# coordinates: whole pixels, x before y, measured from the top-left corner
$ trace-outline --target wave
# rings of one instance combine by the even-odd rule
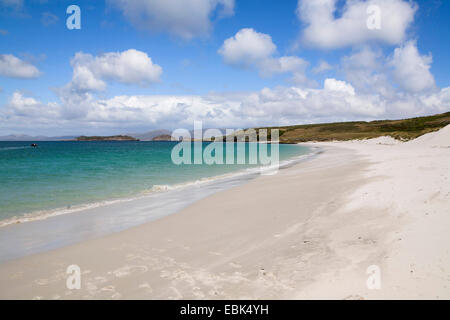
[[[1,148],[0,146],[0,151],[7,151],[11,150],[24,149],[28,149],[32,147],[28,146],[19,146],[17,147],[5,147]]]
[[[153,185],[150,189],[144,190],[133,196],[119,199],[99,201],[97,202],[46,210],[35,211],[18,216],[11,217],[6,219],[0,220],[0,227],[4,227],[13,224],[44,220],[48,218],[95,208],[111,205],[116,203],[132,201],[138,199],[148,196],[179,189],[193,187],[198,187],[225,180],[246,176],[268,175],[275,174],[278,169],[284,169],[303,161],[310,159],[314,157],[322,152],[319,147],[310,147],[311,152],[305,154],[281,161],[278,165],[270,166],[263,166],[243,169],[235,172],[202,178],[196,180],[170,185]]]

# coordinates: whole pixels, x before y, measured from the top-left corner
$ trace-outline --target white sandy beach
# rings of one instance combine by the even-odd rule
[[[438,132],[429,134],[404,144],[387,137],[363,141],[314,143],[325,151],[314,159],[280,171],[277,175],[260,177],[243,185],[211,195],[170,216],[117,233],[51,251],[22,258],[0,265],[0,299],[295,299],[417,299],[450,299],[450,133],[450,125]],[[80,291],[66,289],[66,268],[73,263],[81,267],[82,283]],[[381,289],[369,290],[366,285],[367,267],[377,265],[381,272]]]

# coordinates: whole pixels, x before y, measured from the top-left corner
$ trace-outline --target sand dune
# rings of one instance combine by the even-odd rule
[[[450,146],[450,125],[447,126],[438,131],[427,134],[420,137],[407,143],[409,145],[428,147],[432,147],[449,148]]]
[[[384,137],[375,139],[332,144],[351,149],[362,155],[372,163],[365,175],[373,181],[358,188],[343,209],[348,211],[357,210],[373,210],[376,216],[385,211],[386,216],[377,223],[381,230],[385,225],[392,230],[383,237],[383,243],[377,244],[379,255],[373,262],[382,268],[382,290],[373,290],[362,297],[375,298],[422,298],[429,299],[450,298],[450,237],[448,231],[450,227],[450,125],[439,131],[427,134],[414,140],[403,143],[388,143],[392,138]],[[330,285],[323,282],[316,282],[317,288],[313,291],[309,290],[306,296],[321,296],[324,291],[333,292],[332,298],[342,297],[354,275],[350,273],[340,279],[340,286]]]

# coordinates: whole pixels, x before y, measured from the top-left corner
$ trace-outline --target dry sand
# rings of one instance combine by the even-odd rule
[[[450,299],[450,126],[438,132],[430,134],[411,142],[401,143],[386,137],[363,141],[316,143],[325,151],[314,159],[280,171],[277,175],[261,177],[241,186],[212,195],[170,216],[108,236],[40,254],[19,259],[0,265],[0,298],[49,299],[128,299],[189,299],[306,299],[316,298],[339,299],[422,298],[429,299]],[[66,267],[72,264],[80,265],[82,274],[81,290],[66,289]],[[377,265],[381,273],[381,289],[367,289],[367,267]]]

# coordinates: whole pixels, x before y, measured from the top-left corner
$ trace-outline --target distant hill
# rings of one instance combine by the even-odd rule
[[[171,136],[172,132],[168,130],[162,129],[157,129],[159,130],[155,130],[144,133],[136,133],[126,134],[128,135],[137,138],[141,141],[163,141],[161,140],[155,140],[153,139],[157,137],[166,136],[165,135],[170,137],[170,139],[163,138],[163,140],[171,140]],[[189,134],[190,134],[189,138],[193,139],[195,134],[195,132],[198,136],[206,138],[204,139],[208,141],[211,137],[211,135],[207,135],[206,132],[210,129],[206,128],[200,131],[196,132],[193,131],[195,130],[189,130]],[[223,134],[225,133],[225,129],[218,129],[216,130],[220,130]]]
[[[47,136],[33,136],[22,134],[9,134],[11,135],[0,136],[0,141],[57,141],[72,140],[76,140],[78,136],[55,136],[51,137]],[[160,129],[158,130],[155,130],[143,133],[134,133],[124,134],[125,135],[137,139],[141,141],[152,141],[154,137],[165,134],[171,134],[171,131]]]
[[[114,136],[81,136],[76,138],[77,141],[139,141],[139,139],[136,139],[136,138],[124,135],[116,135]]]
[[[127,135],[135,138],[140,140],[141,141],[153,141],[154,138],[158,136],[165,135],[170,135],[171,133],[172,132],[164,129],[157,129],[159,130],[155,130],[143,133],[133,133],[127,134]]]
[[[75,139],[75,136],[61,136],[57,137],[39,136],[33,136],[22,134],[12,134],[10,135],[0,136],[0,141],[56,141],[71,140]]]
[[[153,138],[152,141],[172,141],[172,139],[171,135],[165,134],[161,135],[160,135]]]

